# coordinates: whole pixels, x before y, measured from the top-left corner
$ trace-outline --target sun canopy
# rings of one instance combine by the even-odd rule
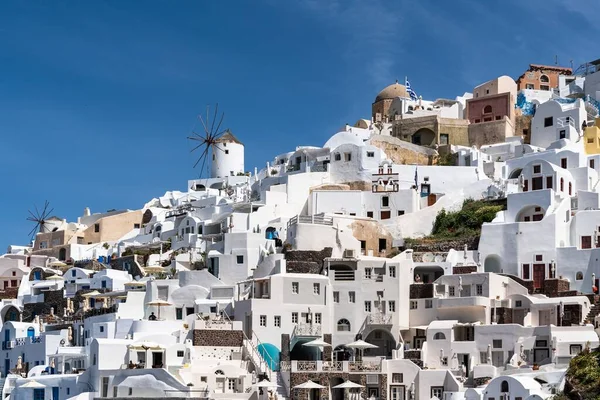
[[[272,382],[269,381],[265,379],[266,380],[262,380],[256,384],[255,385],[256,387],[261,388],[275,388],[279,386],[276,383]]]
[[[362,340],[358,340],[356,341],[345,345],[345,347],[349,348],[362,349],[369,349],[378,348],[378,346],[368,343]]]
[[[293,387],[295,389],[321,389],[325,388],[325,387],[310,380],[309,381]]]
[[[351,381],[346,381],[343,383],[332,387],[332,389],[347,389],[360,388],[364,388],[364,386]]]
[[[303,346],[312,347],[331,347],[331,344],[328,343],[321,339],[315,339],[315,340],[307,342],[302,344]]]

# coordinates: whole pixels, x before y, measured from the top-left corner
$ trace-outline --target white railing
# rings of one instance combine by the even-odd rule
[[[294,372],[343,372],[352,373],[375,372],[381,372],[381,361],[295,361],[284,361],[280,362],[280,371],[296,373]]]
[[[297,324],[294,328],[292,335],[292,337],[297,336],[321,336],[322,328],[321,324],[311,324],[305,323],[307,324]]]
[[[288,227],[299,223],[308,224],[331,225],[333,225],[333,217],[327,217],[323,215],[312,215],[308,216],[298,215],[291,218],[288,222]]]

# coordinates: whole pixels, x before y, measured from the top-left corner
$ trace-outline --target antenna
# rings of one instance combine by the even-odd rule
[[[574,63],[573,60],[570,60],[570,64],[572,71],[574,67]]]
[[[206,120],[203,119],[202,115],[197,115],[204,129],[203,135],[193,131],[194,136],[188,136],[187,139],[201,142],[193,148],[192,148],[190,152],[199,151],[199,156],[193,167],[196,168],[201,163],[200,173],[202,174],[207,159],[214,148],[224,152],[217,144],[220,137],[230,130],[226,129],[219,131],[224,118],[224,112],[218,119],[218,103],[216,103],[213,115],[212,122],[210,120],[209,106],[207,106],[206,114]],[[215,122],[219,119],[219,120],[215,129]]]
[[[558,55],[555,55],[555,65],[558,65]]]
[[[50,203],[46,200],[43,207],[41,213],[38,208],[34,204],[35,212],[28,210],[30,216],[25,219],[28,221],[36,223],[29,233],[32,242],[34,240],[37,233],[42,233],[46,231],[45,223],[47,219],[53,211],[53,208],[48,210]]]

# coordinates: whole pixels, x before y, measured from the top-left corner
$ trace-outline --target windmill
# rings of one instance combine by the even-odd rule
[[[206,117],[205,121],[201,114],[198,117],[204,130],[203,134],[193,131],[194,136],[188,136],[188,139],[199,142],[190,152],[198,151],[199,155],[194,165],[194,169],[201,163],[200,174],[203,171],[207,160],[215,149],[222,151],[225,151],[217,145],[220,137],[228,131],[228,129],[220,130],[224,117],[224,113],[221,113],[220,118],[218,118],[218,103],[216,103],[214,111],[212,121],[210,121],[210,117],[209,106],[207,106]],[[215,123],[219,120],[215,129]]]
[[[40,233],[47,232],[46,223],[48,218],[53,211],[53,208],[48,210],[50,204],[46,199],[43,209],[40,211],[36,205],[35,207],[35,212],[28,210],[30,215],[27,220],[35,223],[35,225],[29,233],[32,242],[39,231]]]

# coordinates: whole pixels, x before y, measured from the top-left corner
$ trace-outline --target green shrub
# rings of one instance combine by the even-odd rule
[[[503,206],[499,205],[490,205],[484,201],[476,201],[472,199],[466,199],[460,211],[449,212],[444,209],[441,210],[436,217],[431,234],[431,238],[448,238],[471,237],[479,235],[483,223],[491,222],[495,217],[498,212],[503,210]]]

